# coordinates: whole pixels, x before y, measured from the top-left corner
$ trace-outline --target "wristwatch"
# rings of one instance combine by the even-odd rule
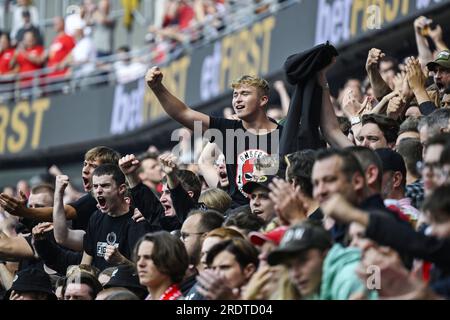
[[[352,126],[357,124],[361,123],[361,118],[358,116],[355,116],[351,117],[350,121]]]

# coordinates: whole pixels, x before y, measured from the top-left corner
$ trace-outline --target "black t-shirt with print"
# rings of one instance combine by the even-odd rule
[[[93,257],[92,265],[102,270],[106,268],[114,266],[104,259],[104,253],[108,244],[116,246],[121,254],[131,261],[132,253],[136,243],[145,233],[153,231],[153,228],[149,225],[147,221],[135,222],[132,218],[133,207],[128,213],[118,217],[113,217],[98,210],[91,216],[87,230],[84,237],[83,246],[86,253]]]
[[[230,185],[230,194],[234,202],[240,205],[248,204],[249,201],[242,189],[243,185],[248,181],[252,179],[252,175],[254,167],[254,161],[258,158],[269,155],[278,155],[279,149],[279,141],[281,137],[282,130],[282,126],[278,125],[277,129],[267,134],[259,135],[255,135],[247,131],[243,126],[241,121],[210,117],[210,129],[216,129],[220,131],[222,139],[215,136],[213,132],[210,141],[215,142],[225,155],[226,165],[228,178]],[[273,174],[276,174],[276,169]]]
[[[76,209],[77,214],[76,218],[72,222],[72,228],[86,231],[88,226],[89,220],[91,216],[97,209],[97,202],[95,198],[90,193],[86,193],[75,202],[68,204]]]

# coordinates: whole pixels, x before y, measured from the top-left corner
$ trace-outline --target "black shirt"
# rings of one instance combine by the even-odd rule
[[[400,219],[397,214],[389,209],[385,206],[380,194],[375,194],[368,197],[363,201],[361,203],[358,207],[363,210],[367,211],[376,210],[380,213],[393,218],[400,222],[406,223]],[[331,231],[332,236],[335,242],[342,243],[340,244],[346,245],[346,235],[348,231],[349,224],[340,223],[336,222],[333,227]]]
[[[324,217],[323,214],[323,213],[320,207],[318,207],[315,211],[311,213],[308,217],[309,220],[318,221],[322,221]]]
[[[136,242],[146,233],[152,231],[150,226],[146,220],[138,223],[132,219],[134,209],[121,216],[117,217],[113,217],[100,211],[96,211],[91,217],[89,223],[84,239],[83,246],[86,253],[93,257],[92,265],[102,270],[114,266],[104,259],[104,253],[108,244],[116,246],[121,254],[130,260]]]
[[[34,245],[35,249],[39,256],[47,266],[56,271],[61,275],[65,275],[68,266],[73,265],[77,265],[81,263],[82,257],[82,252],[73,251],[56,244],[53,234],[53,232],[48,232],[43,239],[35,240]]]
[[[230,184],[230,194],[234,202],[243,205],[248,204],[249,200],[246,195],[242,190],[243,185],[248,181],[252,179],[254,167],[254,161],[257,159],[267,155],[278,154],[279,150],[279,142],[281,135],[282,126],[278,125],[277,129],[265,135],[255,135],[247,131],[243,126],[241,121],[210,117],[210,129],[216,129],[220,131],[221,137],[217,137],[212,133],[213,138],[209,141],[215,142],[222,151],[225,156],[228,179]]]
[[[72,222],[72,228],[86,231],[88,226],[89,220],[91,216],[97,209],[97,202],[95,198],[90,193],[86,193],[86,194],[79,198],[76,202],[69,204],[71,206],[75,209],[77,214],[76,218]]]
[[[146,219],[150,225],[153,230],[164,230],[169,232],[175,230],[180,229],[182,223],[178,217],[179,216],[164,216],[164,209],[159,200],[155,195],[150,189],[150,188],[142,183],[140,183],[132,188],[131,191],[133,203],[139,210]]]
[[[389,246],[400,252],[405,252],[413,255],[413,256],[433,263],[445,270],[450,270],[450,238],[442,239],[432,236],[428,236],[416,231],[406,224],[398,222],[392,217],[387,216],[376,211],[370,211],[369,223],[366,229],[366,236],[377,242],[381,245]]]

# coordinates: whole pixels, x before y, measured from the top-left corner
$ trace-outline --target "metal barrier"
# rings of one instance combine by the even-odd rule
[[[67,94],[94,85],[113,84],[118,81],[113,64],[126,57],[116,54],[110,56],[99,58],[91,63],[95,66],[92,71],[85,74],[78,74],[76,66],[72,66],[70,71],[67,75],[59,77],[51,77],[51,73],[55,71],[55,68],[44,68],[37,71],[20,73],[14,76],[0,76],[0,103],[12,100],[35,99],[44,96],[58,93]],[[237,2],[223,14],[218,14],[213,18],[222,20],[222,25],[213,27],[215,31],[212,31],[212,27],[206,23],[197,23],[180,34],[180,38],[185,40],[170,43],[163,53],[166,58],[162,61],[155,60],[161,52],[155,50],[151,51],[150,45],[130,52],[126,58],[137,59],[147,67],[157,64],[164,65],[177,58],[185,51],[210,43],[224,35],[232,33],[254,23],[254,21],[300,1],[298,0],[287,0],[280,3],[276,0],[262,0],[257,4],[245,6]],[[266,5],[267,10],[257,14],[256,11]],[[76,1],[66,0],[62,4],[66,6]],[[49,22],[45,18],[43,23]],[[37,0],[38,5],[43,3]]]

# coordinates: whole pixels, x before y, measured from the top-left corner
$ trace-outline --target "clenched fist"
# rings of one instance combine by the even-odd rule
[[[118,163],[119,167],[124,174],[125,175],[129,175],[135,173],[136,171],[140,166],[140,161],[136,158],[134,154],[128,154],[120,159]]]
[[[373,48],[369,51],[366,65],[366,69],[367,71],[372,70],[377,68],[380,61],[385,55],[380,49]]]
[[[163,75],[163,74],[159,68],[160,67],[154,67],[150,68],[147,72],[145,78],[146,81],[148,86],[152,89],[153,89],[160,85],[162,81]]]
[[[158,159],[161,165],[162,170],[166,175],[170,175],[171,174],[175,171],[177,171],[178,167],[177,163],[178,161],[177,157],[171,153],[164,153],[158,157]]]
[[[64,194],[64,190],[65,190],[69,183],[69,177],[66,175],[58,175],[56,176],[55,185],[55,192],[60,194]]]

